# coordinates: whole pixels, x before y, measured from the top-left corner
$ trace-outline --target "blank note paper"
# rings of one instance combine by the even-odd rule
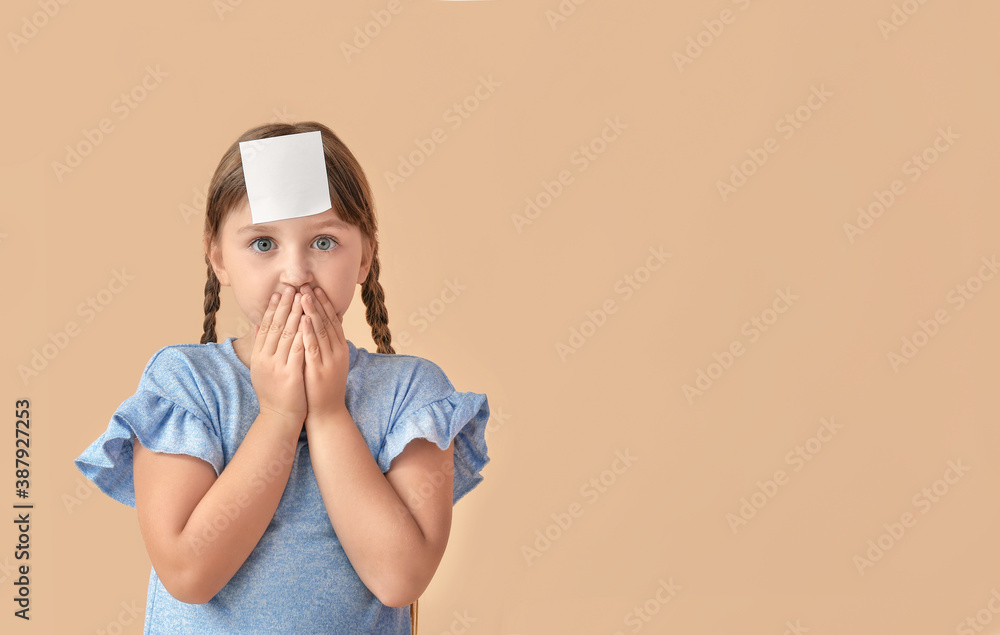
[[[312,131],[248,141],[239,143],[248,198],[253,224],[312,215],[324,212],[332,207],[320,131]]]

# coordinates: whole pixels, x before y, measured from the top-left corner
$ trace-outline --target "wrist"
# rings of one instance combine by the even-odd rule
[[[296,432],[300,431],[304,421],[305,416],[301,413],[279,411],[265,405],[261,405],[259,411],[258,419],[265,418],[268,422],[268,427],[283,428]]]
[[[311,412],[307,414],[304,422],[307,429],[311,427],[322,426],[354,425],[354,421],[345,405],[344,407],[320,412]]]

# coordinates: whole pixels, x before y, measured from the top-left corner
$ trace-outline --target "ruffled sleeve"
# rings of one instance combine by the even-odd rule
[[[194,404],[184,407],[163,395],[163,387],[169,383],[175,386],[183,386],[183,373],[176,373],[177,364],[173,364],[173,374],[168,373],[172,366],[161,360],[160,368],[154,368],[151,359],[135,394],[123,401],[112,416],[107,428],[74,462],[77,468],[103,492],[112,498],[131,507],[136,507],[133,474],[133,454],[134,442],[137,438],[143,446],[155,452],[188,455],[203,459],[212,465],[218,476],[225,465],[221,434],[205,417],[203,413],[196,413]],[[178,390],[178,399],[184,399],[187,392]]]
[[[432,371],[421,376],[427,384],[416,394],[446,394],[427,403],[416,402],[402,412],[390,425],[381,449],[377,457],[377,463],[383,473],[387,472],[393,459],[398,456],[409,442],[417,438],[424,438],[434,442],[443,451],[454,440],[454,456],[453,505],[484,480],[481,471],[489,461],[485,436],[486,427],[489,417],[489,407],[486,395],[472,392],[457,392],[445,376],[435,365],[429,364]]]

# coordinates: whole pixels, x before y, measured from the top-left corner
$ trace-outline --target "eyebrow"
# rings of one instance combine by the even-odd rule
[[[274,232],[275,226],[271,224],[261,223],[259,224],[252,224],[242,227],[235,232],[239,235],[258,232]],[[331,218],[312,226],[310,230],[315,231],[327,227],[334,227],[347,230],[348,226],[345,222],[335,218]]]

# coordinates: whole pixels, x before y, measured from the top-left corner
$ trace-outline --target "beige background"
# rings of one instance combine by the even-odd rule
[[[0,631],[15,633],[140,633],[149,567],[133,511],[90,488],[71,462],[101,432],[157,348],[200,338],[205,270],[201,250],[204,190],[222,152],[244,129],[271,120],[320,120],[337,132],[358,157],[376,191],[387,305],[397,351],[432,359],[460,390],[487,393],[492,412],[485,482],[456,507],[450,548],[421,603],[421,634],[462,633],[456,614],[473,619],[467,634],[624,633],[808,633],[1000,633],[998,545],[997,319],[1000,314],[1000,279],[982,263],[1000,255],[997,239],[997,4],[993,2],[610,2],[402,0],[397,15],[351,57],[342,51],[389,2],[69,2],[14,0],[3,3],[4,152],[0,153],[0,254],[5,296],[3,498],[13,505],[13,400],[32,400],[32,621],[25,625],[5,599]],[[386,177],[437,128],[445,137],[404,182],[390,185]],[[1,597],[12,598],[14,526],[0,521]],[[73,321],[79,328],[36,375],[23,379],[18,371]],[[513,218],[565,170],[566,186],[519,232]],[[374,351],[359,295],[344,321],[349,339]],[[56,174],[59,163],[106,119],[107,132],[74,169]],[[893,203],[850,238],[844,227],[893,189]],[[717,185],[761,152],[768,159],[726,196]],[[230,296],[223,295],[220,339],[246,328]],[[892,364],[922,323],[931,333],[906,363]],[[450,279],[466,287],[452,303],[436,301]],[[702,395],[684,396],[701,371],[714,374]],[[671,255],[657,270],[643,268],[656,247]],[[134,278],[116,294],[107,290],[116,270]],[[744,349],[726,368],[711,365],[733,345]],[[465,100],[472,111],[456,128],[450,109]],[[422,309],[443,309],[425,329],[413,318]],[[590,335],[561,357],[575,327]],[[798,298],[771,313],[779,289]],[[616,119],[626,126],[612,141],[604,126]],[[580,146],[593,146],[596,160],[579,161]],[[769,321],[766,332],[743,326],[755,318]],[[859,564],[879,541],[881,558]],[[77,312],[92,297],[101,312]],[[824,418],[840,428],[818,436]],[[970,468],[959,477],[948,462]]]

